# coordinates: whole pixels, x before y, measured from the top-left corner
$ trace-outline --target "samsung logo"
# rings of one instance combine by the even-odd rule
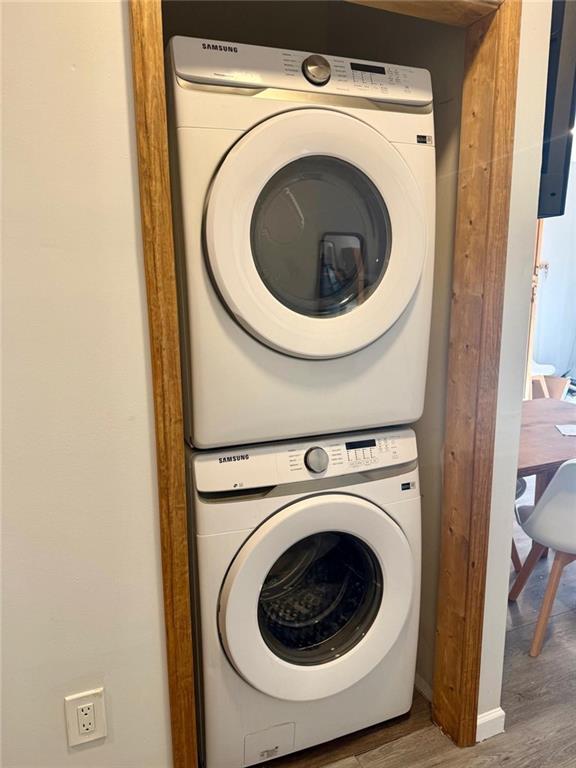
[[[209,43],[204,42],[201,47],[205,50],[221,51],[224,52],[238,53],[238,47],[230,45],[225,45]]]
[[[227,456],[219,458],[219,463],[223,463],[240,461],[244,461],[249,459],[251,457],[247,454],[236,454],[238,455]]]

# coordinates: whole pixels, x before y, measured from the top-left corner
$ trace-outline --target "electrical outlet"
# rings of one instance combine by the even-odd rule
[[[78,725],[80,734],[85,734],[94,732],[95,728],[94,707],[93,703],[87,703],[77,707],[77,713]]]
[[[65,697],[65,709],[68,738],[68,745],[72,747],[98,739],[104,738],[107,734],[106,718],[104,696],[104,689],[103,687],[71,695]]]

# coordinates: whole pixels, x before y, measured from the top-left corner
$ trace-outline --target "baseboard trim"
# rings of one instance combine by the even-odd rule
[[[415,676],[415,683],[414,683],[416,690],[420,693],[430,702],[432,701],[432,689],[430,685],[417,673]]]
[[[476,742],[484,741],[503,732],[505,723],[505,711],[499,707],[481,714],[477,718]]]

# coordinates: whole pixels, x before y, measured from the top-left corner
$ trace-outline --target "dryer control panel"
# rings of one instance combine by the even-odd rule
[[[417,457],[415,433],[409,429],[388,429],[371,432],[354,433],[332,437],[231,449],[196,453],[194,457],[195,485],[200,492],[221,492],[265,487],[328,477],[336,477],[370,470],[390,468],[415,461]]]
[[[179,78],[196,83],[259,89],[270,88],[359,97],[379,101],[423,107],[432,103],[432,91],[430,73],[424,69],[308,52],[296,51],[212,40],[176,36],[170,41],[174,70]]]

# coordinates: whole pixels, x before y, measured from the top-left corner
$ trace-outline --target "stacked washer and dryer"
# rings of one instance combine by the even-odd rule
[[[191,567],[199,658],[198,682],[201,693],[201,758],[206,768],[237,768],[254,765],[407,713],[412,701],[418,628],[420,584],[420,498],[415,435],[406,426],[422,415],[427,363],[433,274],[435,199],[435,161],[431,82],[426,70],[361,60],[177,36],[170,41],[168,67],[172,165],[188,465]]]

